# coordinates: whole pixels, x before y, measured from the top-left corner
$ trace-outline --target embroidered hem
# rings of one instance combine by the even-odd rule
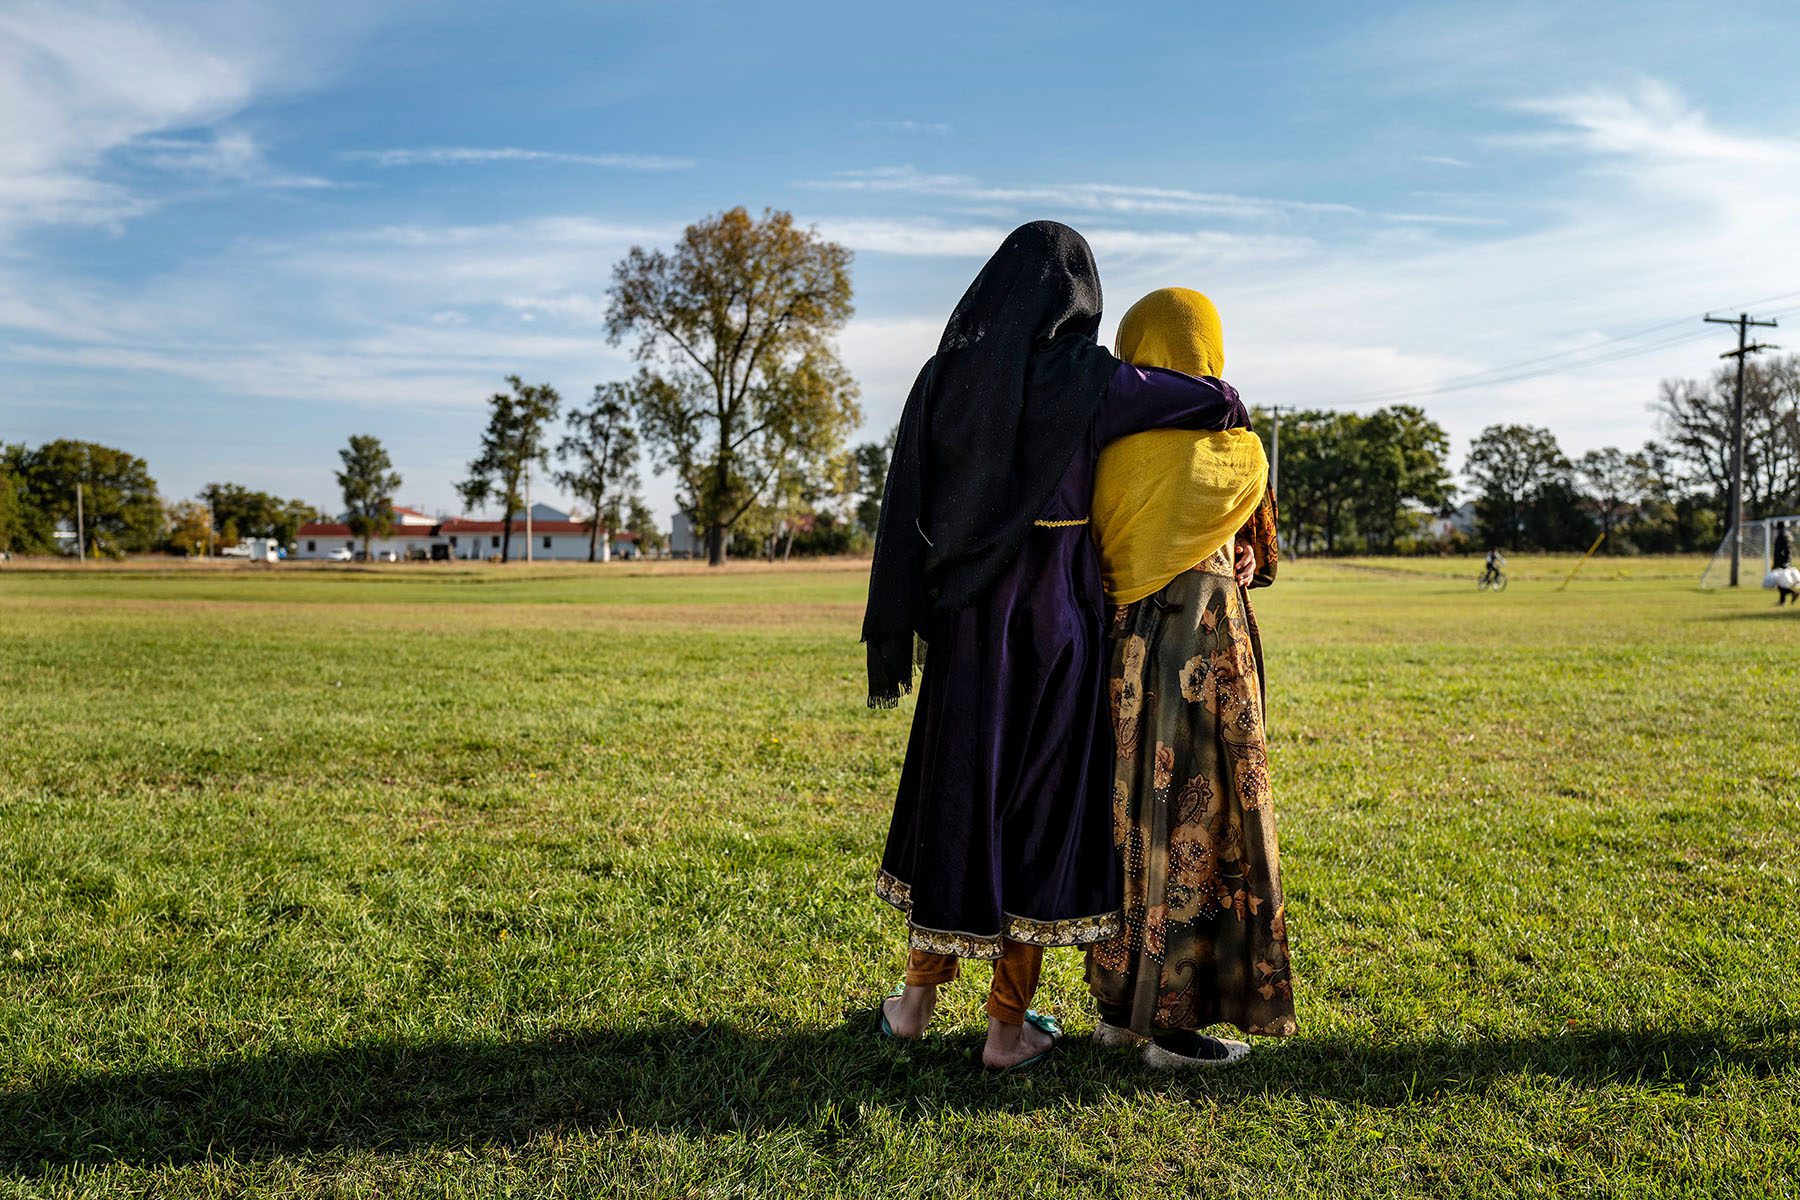
[[[1067,528],[1088,525],[1090,517],[1084,517],[1075,519],[1038,519],[1033,522],[1035,526],[1047,528]]]
[[[996,960],[1003,956],[1005,940],[1044,947],[1086,945],[1118,937],[1123,929],[1122,913],[1116,912],[1056,920],[1043,921],[1002,913],[1004,928],[999,934],[988,934],[930,929],[911,923],[912,898],[910,885],[882,869],[876,877],[875,894],[908,916],[910,948],[932,953],[975,959]]]

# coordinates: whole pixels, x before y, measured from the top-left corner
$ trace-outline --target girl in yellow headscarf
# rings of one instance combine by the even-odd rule
[[[1114,838],[1125,864],[1123,932],[1089,950],[1087,976],[1102,1013],[1095,1040],[1107,1045],[1142,1045],[1146,1063],[1165,1069],[1228,1065],[1248,1055],[1247,1043],[1202,1035],[1205,1027],[1227,1022],[1248,1033],[1285,1037],[1296,1029],[1265,734],[1260,639],[1244,588],[1273,582],[1276,555],[1273,510],[1262,443],[1248,429],[1209,434],[1165,429],[1126,437],[1109,445],[1098,460],[1092,514],[1113,620],[1110,688],[1117,754],[1114,782]],[[1125,314],[1114,349],[1124,361],[1213,378],[1223,371],[1223,338],[1217,310],[1200,292],[1172,288],[1150,293]]]

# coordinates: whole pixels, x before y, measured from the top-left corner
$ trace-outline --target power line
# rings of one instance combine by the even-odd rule
[[[1658,324],[1571,349],[1448,377],[1429,384],[1355,396],[1334,403],[1332,407],[1349,408],[1427,398],[1446,393],[1518,382],[1617,361],[1697,341],[1707,336],[1705,332],[1681,334],[1644,345],[1622,345],[1653,334],[1683,326],[1706,314],[1697,314]],[[1742,309],[1800,296],[1800,289],[1767,297]],[[1772,315],[1779,316],[1800,310],[1798,305]]]

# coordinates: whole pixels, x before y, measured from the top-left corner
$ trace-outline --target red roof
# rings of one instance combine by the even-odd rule
[[[474,520],[462,518],[452,518],[435,525],[395,525],[392,531],[384,540],[461,535],[498,535],[504,532],[504,522],[497,520]],[[533,521],[531,529],[532,536],[557,535],[588,535],[588,528],[584,523],[575,521]],[[298,536],[305,538],[351,538],[355,536],[345,523],[303,523],[298,530]],[[634,542],[638,539],[636,534],[627,530],[609,534],[612,541]],[[514,521],[512,530],[515,537],[524,538],[526,530],[525,522],[520,518]]]
[[[438,528],[444,535],[465,533],[476,534],[497,534],[505,531],[505,522],[498,520],[478,520],[463,518],[452,518],[443,522]],[[588,528],[584,523],[573,521],[533,521],[530,529],[534,536],[557,534],[588,534]],[[520,516],[513,519],[512,530],[515,535],[523,535],[526,529],[526,521]]]

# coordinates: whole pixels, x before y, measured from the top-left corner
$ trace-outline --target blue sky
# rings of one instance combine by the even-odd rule
[[[1764,311],[1800,313],[1800,76],[1790,68],[1800,11],[1783,4],[1430,5],[529,3],[0,3],[0,441],[94,438],[143,454],[170,499],[226,479],[335,507],[334,452],[352,432],[381,435],[406,479],[403,502],[453,511],[453,483],[476,447],[484,399],[510,371],[555,384],[570,403],[631,369],[599,324],[611,265],[632,244],[667,244],[685,222],[736,204],[783,207],[854,249],[857,315],[841,340],[873,434],[884,432],[966,281],[1010,226],[1042,216],[1071,222],[1095,244],[1113,317],[1145,290],[1175,283],[1208,291],[1226,318],[1228,375],[1252,401],[1314,407],[1415,400],[1465,442],[1491,420],[1549,424],[1569,451],[1644,440],[1659,378],[1709,372],[1726,336],[1697,324],[1700,312],[1772,297]],[[1559,354],[1529,379],[1494,369]],[[666,513],[671,488],[657,480],[649,495]],[[1487,383],[1433,390],[1488,370]]]

